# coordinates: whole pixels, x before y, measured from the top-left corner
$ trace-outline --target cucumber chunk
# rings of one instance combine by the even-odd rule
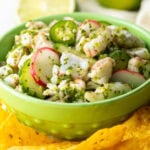
[[[22,87],[23,92],[26,93],[31,96],[41,98],[43,99],[44,97],[43,93],[44,89],[44,87],[37,84],[33,78],[31,74],[31,59],[27,59],[21,69],[19,73],[19,82]]]
[[[116,50],[112,52],[109,54],[109,57],[113,58],[115,60],[116,64],[114,68],[115,72],[116,70],[127,69],[129,58],[130,60],[130,56],[123,50]]]

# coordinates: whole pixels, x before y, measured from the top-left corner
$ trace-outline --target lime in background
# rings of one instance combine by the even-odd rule
[[[20,21],[23,22],[33,19],[45,16],[57,14],[66,13],[70,13],[75,11],[76,7],[76,0],[20,0],[19,6],[18,9],[18,16]]]
[[[138,9],[140,6],[141,0],[97,0],[101,5],[109,8],[121,9],[124,10],[138,10]]]

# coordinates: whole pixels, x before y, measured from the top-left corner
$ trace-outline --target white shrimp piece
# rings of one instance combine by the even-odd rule
[[[110,98],[121,95],[131,90],[131,88],[128,84],[124,84],[119,82],[114,82],[116,83],[106,83],[102,86],[98,87],[95,91],[94,93],[93,91],[87,92],[85,94],[85,99],[91,102],[92,101],[97,101],[105,99]]]
[[[7,64],[14,68],[17,68],[19,63],[19,62],[24,54],[24,52],[23,48],[17,47],[19,48],[17,48],[9,53],[7,60],[6,59]]]
[[[87,91],[86,93],[85,91],[84,98],[85,100],[91,102],[93,102],[103,100],[105,99],[103,94],[99,93],[96,93],[92,91]]]
[[[95,92],[96,93],[103,93],[104,96],[108,98],[123,94],[124,93],[125,93],[131,90],[131,88],[128,84],[124,84],[120,82],[116,82],[112,83],[106,83],[102,86],[104,87],[98,87]]]
[[[52,96],[58,94],[58,88],[55,84],[49,83],[47,85],[48,89],[46,89],[43,93],[44,96]]]
[[[82,36],[78,42],[77,43],[75,49],[78,51],[83,52],[83,46],[91,39],[84,37],[86,36]]]
[[[71,53],[65,53],[67,52],[63,53],[62,54],[62,55],[60,59],[61,66],[60,67],[60,74],[63,74],[72,76],[74,79],[79,78],[81,79],[86,78],[88,72],[89,66],[90,68],[89,61],[89,60],[85,58],[80,57]]]
[[[5,83],[14,88],[18,85],[19,81],[19,75],[17,74],[11,74],[9,75],[4,79]]]
[[[61,91],[65,90],[69,88],[69,81],[67,80],[62,80],[58,86],[59,90]]]
[[[0,68],[0,78],[4,78],[10,74],[14,73],[13,72],[13,69],[10,67],[6,65],[1,67]]]
[[[62,80],[58,86],[59,90],[59,99],[62,101],[71,102],[76,101],[80,102],[78,101],[83,101],[84,97],[85,85],[84,81],[77,79],[73,81],[66,80]]]
[[[139,57],[134,57],[130,59],[128,63],[128,70],[130,70],[136,72],[140,72],[140,69],[139,71],[140,67],[142,67],[146,62],[147,61]]]
[[[25,26],[30,29],[40,29],[46,27],[46,24],[41,21],[35,21],[37,22],[33,21],[28,21],[30,22],[27,22]]]
[[[83,46],[83,51],[85,52],[86,56],[91,57],[93,57],[97,55],[101,52],[105,50],[108,44],[112,39],[111,29],[110,28],[106,28],[101,34],[96,37],[97,38],[92,39]]]
[[[41,29],[40,28],[39,33],[47,37],[48,39],[49,35],[49,32],[50,28],[48,27],[46,27]]]
[[[20,39],[21,44],[24,46],[31,47],[33,42],[33,38],[31,34],[27,32],[28,33],[21,34]]]
[[[59,74],[60,67],[58,65],[54,65],[52,69],[52,72],[51,83],[56,84],[60,83],[59,82],[59,78],[60,72]]]
[[[106,43],[103,37],[101,35],[97,37],[98,38],[93,39],[85,44],[83,47],[84,53],[85,51],[86,56],[90,57],[94,57],[95,56],[105,49],[107,44]]]
[[[93,82],[97,83],[98,84],[103,84],[108,82],[112,74],[113,66],[115,65],[115,61],[111,58],[109,57],[105,57],[107,58],[104,58],[98,61],[93,65],[89,74],[89,76]]]
[[[36,50],[43,47],[51,47],[52,49],[53,45],[52,42],[48,40],[44,33],[43,32],[39,32],[34,38],[35,48]]]
[[[115,35],[118,28],[119,27],[117,27],[113,25],[110,25],[106,27],[110,30],[111,30],[111,33],[113,37]]]
[[[70,87],[75,88],[81,90],[81,89],[85,89],[86,87],[85,81],[84,81],[81,79],[76,79],[72,82],[70,82]]]
[[[145,45],[143,41],[137,37],[135,36],[127,30],[121,27],[118,27],[114,28],[114,36],[115,38],[113,39],[115,43],[119,46],[123,48],[131,48],[144,47]]]
[[[92,31],[100,27],[100,24],[98,22],[89,20],[87,21],[86,21],[80,24],[77,32],[76,39],[78,42],[82,36],[88,36],[91,32]]]
[[[127,51],[127,52],[130,56],[135,57],[135,56],[148,60],[150,59],[150,51],[149,53],[148,49],[144,48],[136,48],[128,50]]]

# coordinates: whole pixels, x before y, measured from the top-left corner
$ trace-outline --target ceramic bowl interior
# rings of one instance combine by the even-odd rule
[[[69,139],[82,139],[87,137],[100,128],[109,127],[116,124],[121,122],[127,118],[130,114],[138,108],[149,103],[150,101],[150,79],[149,79],[139,87],[123,95],[113,98],[101,101],[90,103],[65,103],[51,102],[32,97],[18,92],[12,88],[8,86],[2,81],[0,81],[0,98],[9,106],[10,106],[12,111],[14,111],[18,119],[25,124],[50,135],[53,135],[60,138]],[[143,40],[144,40],[148,48],[150,49],[150,34],[141,28],[131,23],[118,19],[93,13],[75,13],[71,14],[65,14],[45,17],[38,19],[47,23],[48,23],[54,19],[61,19],[66,16],[72,17],[80,21],[87,19],[92,19],[105,22],[112,24],[124,26],[131,32]],[[24,27],[24,23],[5,34],[0,40],[0,61],[4,61],[7,54],[11,48],[14,42],[14,35],[18,34]]]

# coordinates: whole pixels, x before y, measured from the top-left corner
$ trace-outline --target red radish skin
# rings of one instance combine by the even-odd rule
[[[98,27],[100,27],[100,23],[98,21],[94,20],[88,20],[86,21]]]
[[[88,20],[85,22],[80,23],[79,28],[82,28],[82,25],[86,24],[84,23],[89,23],[95,26],[96,27],[100,27],[101,25],[98,21],[92,20]]]
[[[46,86],[46,83],[45,83],[37,77],[36,73],[33,66],[33,62],[31,65],[31,74],[34,79],[38,85],[45,86]]]
[[[48,47],[43,47],[39,49],[34,53],[34,54],[32,58],[31,69],[31,74],[34,79],[36,82],[38,84],[42,86],[46,86],[47,82],[47,81],[41,79],[41,78],[38,74],[36,68],[36,64],[38,56],[39,57],[43,55],[41,55],[42,51],[47,51],[51,53],[52,54],[53,53],[54,54],[56,59],[58,59],[56,61],[58,62],[60,54],[52,48]],[[46,61],[46,57],[44,60]],[[51,69],[50,67],[49,69]]]
[[[132,71],[128,70],[119,70],[115,72],[114,72],[112,76],[112,81],[119,82],[121,82],[129,84],[133,86],[134,88],[137,87],[146,81],[146,80],[143,75],[137,72]]]
[[[81,27],[87,23],[90,23],[92,25],[96,27],[94,28],[97,28],[101,26],[101,25],[98,21],[92,20],[87,20],[86,22],[82,22],[79,26],[78,30],[76,34],[76,40],[77,42],[80,38],[79,35],[79,31],[83,28]]]
[[[45,50],[46,49],[54,52],[55,53],[59,56],[60,56],[60,53],[52,48],[48,47],[43,47],[38,50]]]

